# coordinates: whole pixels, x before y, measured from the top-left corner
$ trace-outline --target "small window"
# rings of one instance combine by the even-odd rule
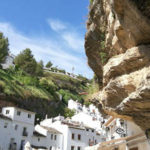
[[[15,125],[15,130],[19,129],[18,128],[18,125]]]
[[[93,128],[92,131],[93,132],[94,132]]]
[[[9,114],[11,112],[8,110],[6,110],[6,114]]]
[[[81,147],[78,147],[77,150],[81,150]]]
[[[55,135],[54,139],[57,140],[57,135]]]
[[[76,134],[72,133],[72,139],[75,139],[75,135]]]
[[[52,146],[50,146],[49,150],[52,150]]]
[[[86,129],[86,131],[89,131],[89,129]]]
[[[53,140],[53,134],[51,134],[51,140]]]
[[[71,150],[75,150],[75,147],[73,146],[71,146]]]
[[[78,140],[81,140],[81,136],[82,135],[78,134]]]
[[[21,112],[19,111],[17,111],[17,115],[20,116],[21,114]]]
[[[27,128],[25,126],[23,129],[23,132],[26,132],[27,130]]]
[[[97,140],[95,140],[95,144],[97,144]]]
[[[8,123],[5,123],[4,126],[4,128],[7,128],[8,127]]]
[[[28,114],[28,118],[31,118],[31,114]]]
[[[40,138],[38,138],[38,141],[40,141]]]

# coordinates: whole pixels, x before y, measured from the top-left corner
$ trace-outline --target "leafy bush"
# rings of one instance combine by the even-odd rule
[[[54,81],[48,80],[45,78],[41,78],[40,80],[40,84],[39,82],[40,86],[41,86],[47,90],[51,93],[53,93],[57,90],[57,86],[52,82]]]
[[[77,101],[82,102],[83,101],[82,96],[79,95],[75,93],[73,93],[68,90],[66,90],[60,89],[59,92],[62,96],[62,98],[65,104],[68,104],[68,100],[72,99],[75,100],[79,100]]]
[[[105,63],[107,60],[107,53],[103,52],[100,52],[100,57],[102,64],[106,64]]]
[[[70,118],[75,115],[75,110],[72,110],[68,108],[65,108],[64,111],[64,115],[66,118]]]

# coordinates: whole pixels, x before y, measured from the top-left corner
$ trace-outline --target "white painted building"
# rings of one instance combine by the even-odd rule
[[[92,128],[93,128],[98,131],[101,131],[101,121],[103,121],[99,119],[94,116],[87,114],[83,112],[81,112],[77,114],[72,117],[72,120],[78,122],[82,123]]]
[[[89,105],[89,107],[87,107],[84,105],[82,105],[76,101],[70,100],[68,102],[68,108],[72,110],[75,110],[76,112],[76,114],[71,118],[73,122],[74,121],[79,122],[84,124],[85,125],[90,126],[88,127],[93,128],[98,131],[101,132],[101,135],[102,135],[101,129],[102,131],[102,123],[104,119],[103,118],[99,112],[98,108],[92,104]]]
[[[2,64],[1,64],[3,69],[6,69],[10,67],[10,66],[14,66],[14,60],[15,56],[12,54],[8,54],[10,55],[6,56],[6,59],[4,63]]]
[[[11,140],[12,132],[11,134],[12,130],[12,121],[11,119],[7,117],[2,114],[0,114],[0,150],[8,150],[9,147],[11,142],[14,142],[12,141]],[[15,145],[16,144],[12,145],[15,146]]]
[[[39,144],[45,145],[48,150],[62,150],[62,145],[63,137],[62,133],[55,129],[51,127],[48,127],[40,125],[36,125],[35,127],[35,131],[41,134],[46,137],[46,139],[37,143],[34,139],[33,144],[41,146]]]
[[[137,125],[130,121],[126,121],[118,118],[110,117],[103,125],[103,130],[105,130],[107,136],[106,141],[98,144],[97,146],[93,147],[86,147],[85,150],[122,150],[150,150],[150,142],[149,144],[145,134]]]
[[[62,150],[84,150],[85,147],[94,145],[102,141],[102,137],[101,136],[95,129],[88,127],[81,123],[72,121],[73,120],[65,120],[67,119],[62,120],[62,117],[59,116],[59,118],[47,119],[43,120],[40,124],[40,125],[48,127],[52,127],[56,129],[63,134],[63,141]],[[60,121],[59,119],[60,117]]]
[[[25,143],[32,140],[31,139],[31,138],[33,134],[34,129],[34,125],[35,113],[29,111],[14,107],[4,107],[2,110],[2,115],[10,119],[10,121],[9,122],[5,120],[1,117],[1,124],[4,123],[4,126],[1,126],[0,124],[0,133],[5,131],[4,135],[8,136],[7,137],[7,140],[3,139],[4,141],[4,143],[0,143],[1,147],[4,145],[7,145],[7,147],[16,147],[17,150],[19,150],[23,149]],[[4,148],[7,150],[6,147]],[[5,128],[5,130],[2,129]],[[1,138],[3,138],[2,136]],[[4,144],[5,143],[7,144]]]
[[[78,102],[71,99],[68,101],[68,108],[72,110],[75,110],[76,112],[77,113],[82,112],[83,109],[81,103]]]

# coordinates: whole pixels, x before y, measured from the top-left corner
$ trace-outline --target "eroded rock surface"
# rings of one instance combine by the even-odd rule
[[[94,0],[90,6],[90,10],[87,23],[87,32],[85,38],[85,48],[88,59],[89,66],[93,69],[99,80],[100,90],[95,99],[101,104],[104,111],[109,114],[127,119],[133,120],[137,124],[144,130],[149,129],[150,127],[150,4],[149,0]],[[99,57],[101,52],[106,53],[107,58],[104,64],[103,57]],[[103,41],[105,44],[105,48],[100,45]]]

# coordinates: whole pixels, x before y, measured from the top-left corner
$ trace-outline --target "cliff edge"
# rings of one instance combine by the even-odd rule
[[[99,83],[99,93],[94,98],[102,108],[105,113],[118,117],[125,119],[131,120],[141,127],[144,131],[150,128],[150,61],[150,0],[92,0],[89,8],[89,12],[87,24],[87,32],[85,38],[85,48],[89,66],[93,69],[94,73],[97,75]]]

